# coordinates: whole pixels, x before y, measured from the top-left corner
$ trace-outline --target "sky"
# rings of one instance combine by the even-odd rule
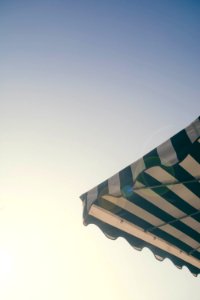
[[[169,260],[158,262],[148,248],[138,253],[123,238],[111,242],[95,225],[82,226],[82,204],[79,196],[147,153],[186,126],[199,116],[200,108],[199,93],[200,63],[200,2],[193,0],[156,1],[138,0],[129,1],[109,0],[46,1],[0,0],[0,275],[0,299],[5,300],[104,299],[151,300],[170,299],[199,300],[199,277],[194,278],[186,267],[179,271]]]

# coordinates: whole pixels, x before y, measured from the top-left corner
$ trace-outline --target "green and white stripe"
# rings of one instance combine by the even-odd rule
[[[81,196],[84,204],[84,224],[94,223],[99,226],[105,234],[112,238],[120,236],[125,237],[132,246],[138,249],[145,247],[149,247],[159,259],[169,258],[179,267],[186,265],[194,275],[200,274],[200,141],[200,116],[193,123],[131,165],[125,168],[91,190]]]

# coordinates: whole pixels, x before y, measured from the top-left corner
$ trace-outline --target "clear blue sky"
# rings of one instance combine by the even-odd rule
[[[136,1],[60,1],[1,1],[0,6],[0,227],[0,296],[1,300],[50,299],[116,299],[139,300],[154,299],[199,300],[199,278],[194,278],[185,267],[181,272],[168,261],[161,263],[156,261],[149,250],[138,252],[132,249],[124,240],[110,241],[93,225],[86,227],[82,226],[82,206],[78,196],[131,163],[193,121],[200,113],[199,81],[200,75],[200,1],[186,1]]]

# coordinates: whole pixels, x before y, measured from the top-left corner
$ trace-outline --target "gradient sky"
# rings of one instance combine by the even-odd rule
[[[200,73],[200,2],[195,0],[155,1],[140,0],[126,1],[113,0],[89,1],[46,0],[24,1],[0,0],[0,299],[4,300],[105,299],[149,300],[188,299],[199,300],[200,282],[185,268],[180,271],[168,260],[160,263],[147,248],[140,252],[133,249],[122,238],[111,242],[93,224],[85,228],[82,224],[82,206],[79,196],[137,159],[186,126],[198,116],[200,111],[199,83]]]

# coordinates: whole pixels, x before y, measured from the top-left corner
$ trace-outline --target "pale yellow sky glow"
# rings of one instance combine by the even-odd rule
[[[109,241],[93,224],[85,228],[82,224],[82,207],[79,195],[113,173],[124,166],[122,162],[136,159],[141,146],[141,153],[156,145],[157,141],[164,139],[156,127],[152,136],[145,133],[146,128],[144,124],[134,136],[141,144],[134,150],[121,146],[121,153],[128,153],[124,159],[117,148],[118,142],[114,134],[113,144],[108,144],[107,149],[101,144],[97,147],[98,141],[91,147],[83,142],[82,133],[77,127],[68,122],[67,118],[71,118],[66,109],[66,121],[61,107],[56,103],[50,103],[48,113],[44,104],[40,106],[41,94],[35,102],[30,103],[30,112],[26,100],[29,94],[22,92],[21,100],[17,95],[17,106],[9,92],[4,94],[5,101],[3,106],[6,116],[3,120],[3,125],[0,164],[1,162],[0,177],[1,181],[0,198],[0,277],[1,281],[0,298],[4,300],[47,299],[130,299],[153,299],[156,290],[157,300],[162,294],[162,290],[168,286],[181,285],[186,280],[193,286],[198,285],[198,281],[185,269],[181,271],[177,269],[168,261],[161,263],[156,261],[148,249],[140,253],[134,250],[122,239],[115,241]],[[165,125],[162,132],[166,137],[171,135],[171,130],[175,130],[172,124],[167,130]],[[46,92],[44,100],[48,104],[47,98],[52,99],[52,95]],[[162,275],[167,280],[166,287],[162,279]],[[110,159],[113,150],[113,158],[117,155],[118,159]],[[146,143],[142,140],[146,134]],[[71,96],[66,93],[66,99]],[[183,292],[178,290],[179,296]],[[11,103],[14,109],[10,110]]]

